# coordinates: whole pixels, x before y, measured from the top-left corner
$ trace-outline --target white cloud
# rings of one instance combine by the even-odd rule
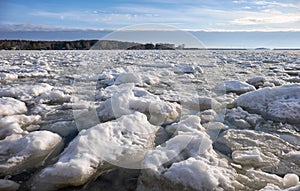
[[[249,10],[253,8],[249,6],[245,6],[241,8],[247,10]]]
[[[172,9],[162,8],[132,4],[129,5],[121,5],[104,11],[98,10],[97,11],[93,10],[81,12],[77,11],[65,12],[50,12],[44,11],[32,12],[31,15],[57,19],[64,22],[76,21],[91,24],[96,24],[100,26],[109,26],[116,29],[122,27],[136,24],[153,23],[174,25],[176,27],[192,30],[241,31],[241,30],[248,31],[266,31],[281,31],[300,30],[300,14],[296,11],[287,13],[274,8],[256,10],[252,7],[243,5],[240,9],[214,9],[206,7],[205,8],[196,6],[185,6],[177,7]],[[256,1],[254,2],[262,5],[263,4],[270,3],[277,6],[278,2]],[[245,2],[247,1],[236,1],[236,3]]]
[[[274,6],[276,6],[286,8],[298,8],[295,4],[287,3],[281,3],[274,1],[254,1],[254,4],[259,5]]]
[[[244,0],[233,0],[235,1],[231,1],[236,4],[241,4],[248,3],[248,1]]]
[[[232,22],[233,24],[242,25],[268,25],[272,26],[272,24],[282,24],[282,25],[300,22],[300,15],[296,13],[283,13],[279,11],[273,10],[263,10],[260,12],[244,12],[243,17],[234,19]],[[300,24],[298,23],[298,28]]]

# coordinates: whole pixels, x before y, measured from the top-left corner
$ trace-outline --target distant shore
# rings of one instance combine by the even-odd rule
[[[0,40],[0,50],[92,50],[151,50],[200,50],[206,48],[188,48],[183,45],[176,46],[175,44],[165,43],[155,43],[157,44],[149,43],[145,43],[145,44],[133,42],[127,42],[111,40],[85,40],[63,41],[43,41],[37,40],[39,41],[31,40]],[[296,48],[276,48],[272,49],[266,48],[257,48],[253,49],[253,48],[249,49],[245,48],[236,48],[208,48],[205,50],[300,50]]]

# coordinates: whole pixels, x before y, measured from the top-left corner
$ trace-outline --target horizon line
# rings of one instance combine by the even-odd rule
[[[192,29],[184,28],[186,29],[174,28],[161,28],[153,29],[145,28],[147,29],[139,28],[121,28],[117,29],[109,28],[88,28],[66,27],[57,27],[42,25],[34,25],[28,24],[30,25],[22,24],[17,24],[15,25],[0,25],[0,32],[60,32],[67,31],[65,32],[80,31],[110,32],[123,31],[156,31],[163,32],[168,31],[172,32],[176,31],[191,32],[241,32],[300,32],[300,29],[247,29],[249,30],[241,29]]]

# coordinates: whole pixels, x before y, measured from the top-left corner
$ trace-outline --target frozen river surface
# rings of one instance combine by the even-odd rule
[[[212,51],[204,50],[174,51],[0,51],[0,190],[136,190],[140,191],[193,190],[203,191],[212,190],[247,190],[276,191],[282,190],[293,191],[300,190],[300,51],[222,50]]]

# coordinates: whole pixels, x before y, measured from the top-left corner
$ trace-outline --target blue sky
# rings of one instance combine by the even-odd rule
[[[135,24],[154,23],[167,24],[181,29],[194,30],[217,31],[300,31],[300,0],[198,0],[126,0],[108,1],[104,0],[92,1],[58,0],[47,1],[39,0],[0,0],[0,24],[2,29],[33,30],[72,29],[117,29]]]

